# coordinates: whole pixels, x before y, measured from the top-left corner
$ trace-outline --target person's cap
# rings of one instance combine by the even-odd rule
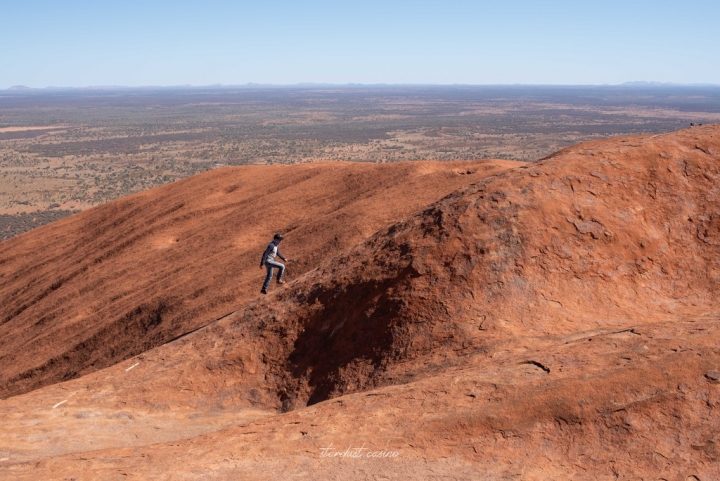
[[[280,240],[280,241],[284,239],[284,238],[281,234],[277,233],[276,233],[273,238],[275,240]]]

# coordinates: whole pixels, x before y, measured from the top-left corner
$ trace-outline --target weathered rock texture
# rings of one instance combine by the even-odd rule
[[[381,165],[342,163],[283,166],[253,166],[221,169],[112,202],[0,244],[0,399],[89,373],[145,351],[202,326],[257,297],[264,274],[258,268],[261,254],[275,231],[289,236],[282,250],[300,262],[288,265],[289,278],[297,278],[391,222],[395,222],[466,183],[517,164],[506,161],[434,163],[426,162]]]
[[[208,324],[219,313],[207,308],[201,323],[181,295],[174,319],[182,329],[167,329],[154,348],[139,355],[117,356],[110,347],[106,365],[123,362],[65,383],[47,384],[102,367],[88,363],[80,372],[52,359],[46,371],[22,371],[22,381],[6,377],[7,394],[48,386],[0,402],[0,418],[7,433],[0,445],[0,469],[16,479],[58,478],[276,479],[280,476],[320,479],[718,479],[720,458],[720,329],[720,126],[707,126],[664,135],[613,139],[582,144],[530,165],[464,164],[443,170],[444,163],[402,168],[435,170],[433,180],[469,171],[463,186],[415,213],[398,210],[375,234],[361,230],[350,239],[340,239],[363,215],[330,218],[324,231],[339,233],[336,243],[312,244],[314,215],[294,227],[313,248],[302,253],[312,260],[291,283],[257,299],[249,288],[232,313]],[[168,282],[192,276],[196,269],[147,257],[144,265],[150,272],[162,267]],[[317,186],[298,187],[294,209],[308,212],[327,199]],[[248,237],[260,244],[269,227],[261,211],[257,226],[248,218]],[[54,337],[66,346],[86,322],[67,326]],[[167,188],[149,192],[159,210],[171,205]],[[323,457],[323,453],[363,447],[356,458]],[[362,207],[373,213],[399,197],[389,192],[382,202],[369,202]],[[43,240],[41,230],[19,238],[13,248]],[[153,298],[154,290],[142,286],[136,299]],[[332,170],[353,168],[316,165],[330,180]],[[183,218],[181,226],[203,223],[201,216]],[[373,459],[366,454],[384,450],[398,455]],[[206,264],[228,263],[220,250]],[[413,188],[431,197],[420,177]],[[185,191],[190,192],[203,176],[186,181]],[[212,305],[207,292],[198,294],[199,304]],[[401,180],[403,201],[411,197],[407,183]],[[73,444],[56,442],[63,432],[73,438]],[[170,342],[164,341],[202,325],[206,326]],[[15,335],[10,331],[2,346],[11,346]],[[371,217],[373,228],[389,218]],[[37,362],[29,350],[21,358]],[[112,338],[125,343],[122,330]],[[2,266],[4,277],[17,274]],[[496,169],[481,175],[479,166]]]

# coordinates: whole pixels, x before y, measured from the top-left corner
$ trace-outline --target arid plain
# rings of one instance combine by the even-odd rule
[[[314,161],[337,161],[390,162],[402,160],[465,160],[489,158],[528,161],[537,160],[580,141],[618,135],[667,132],[693,124],[720,122],[720,89],[714,87],[623,86],[615,87],[475,87],[321,86],[285,87],[246,86],[242,87],[147,89],[27,90],[0,91],[0,240],[95,205],[225,165],[300,163]]]

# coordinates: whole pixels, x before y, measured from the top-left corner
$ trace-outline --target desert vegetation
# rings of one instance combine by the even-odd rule
[[[311,86],[287,88],[252,87],[232,88],[0,91],[0,214],[4,214],[0,241],[63,215],[219,167],[249,164],[292,164],[320,161],[388,162],[422,160],[500,159],[534,161],[581,141],[619,135],[664,132],[690,125],[720,121],[720,88],[679,87],[334,87]]]

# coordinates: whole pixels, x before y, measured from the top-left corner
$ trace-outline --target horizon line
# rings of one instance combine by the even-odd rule
[[[451,83],[356,83],[302,82],[289,84],[275,83],[264,83],[250,82],[242,84],[225,84],[219,83],[203,85],[184,84],[168,85],[145,85],[137,86],[115,85],[65,86],[30,87],[23,85],[16,85],[0,90],[1,91],[41,91],[64,90],[101,90],[124,89],[122,90],[201,88],[282,88],[305,87],[720,87],[720,84],[710,83],[685,83],[646,81],[629,81],[624,83],[614,84],[605,83],[601,84],[564,84],[542,83],[495,83],[489,84]]]

